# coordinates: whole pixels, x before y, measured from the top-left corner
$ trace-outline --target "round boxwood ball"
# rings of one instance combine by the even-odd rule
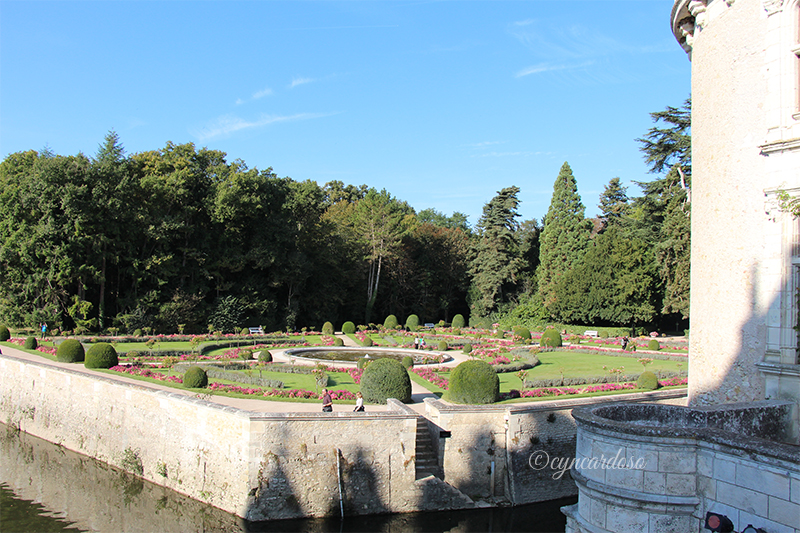
[[[0,342],[4,342],[9,340],[11,336],[8,327],[4,325],[0,325]]]
[[[471,343],[467,343],[463,346],[462,351],[464,354],[468,354],[472,352],[473,348],[473,347]]]
[[[656,390],[659,386],[657,376],[651,371],[646,371],[641,374],[637,380],[637,388],[648,390]]]
[[[258,358],[259,361],[268,363],[273,361],[272,353],[267,350],[262,350],[259,355]]]
[[[487,404],[494,403],[499,396],[499,379],[495,371],[490,364],[480,360],[471,360],[460,363],[451,373],[447,399],[455,403],[468,404]]]
[[[187,388],[205,388],[208,384],[208,378],[205,370],[198,366],[191,366],[186,371],[183,377],[183,385]]]
[[[398,327],[399,323],[397,317],[394,315],[391,315],[387,316],[384,322],[384,328],[387,329],[395,329]]]
[[[531,338],[530,329],[520,326],[516,326],[513,331],[514,335],[524,340],[530,340]]]
[[[87,351],[86,351],[84,364],[86,368],[94,368],[107,369],[112,367],[118,365],[118,356],[115,348],[108,343],[102,342],[91,345]]]
[[[661,348],[660,344],[657,340],[653,339],[648,340],[648,350],[655,351],[659,351]]]
[[[452,325],[452,327],[457,329],[459,328],[463,328],[465,325],[465,321],[464,316],[460,314],[456,314],[453,318]]]
[[[441,351],[447,351],[448,349],[448,345],[447,341],[443,340],[440,340],[438,343],[438,350]]]
[[[28,336],[25,340],[23,346],[25,349],[34,350],[38,347],[38,343],[36,338],[32,336]]]
[[[342,326],[342,333],[345,334],[354,334],[356,329],[355,324],[351,321],[346,321]]]
[[[563,343],[561,335],[555,328],[549,328],[545,330],[540,339],[540,346],[545,347],[561,347]]]
[[[394,398],[402,402],[407,403],[411,401],[411,381],[407,370],[400,361],[388,358],[382,358],[374,361],[365,368],[360,383],[362,395],[366,403],[385,404],[388,398]]]
[[[414,365],[414,361],[412,357],[410,356],[404,356],[402,360],[402,365],[406,368],[412,368]]]
[[[364,345],[362,346],[368,347],[373,346],[373,342],[371,338],[367,336],[366,336],[362,344]]]
[[[72,363],[79,362],[83,362],[85,358],[85,352],[81,343],[76,339],[66,339],[59,345],[56,353],[57,359],[60,362]]]
[[[333,346],[338,347],[344,346],[344,340],[338,337],[335,337],[334,339]]]

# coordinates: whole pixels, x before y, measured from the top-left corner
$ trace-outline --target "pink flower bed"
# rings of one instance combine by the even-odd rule
[[[158,372],[154,372],[149,368],[134,366],[128,366],[116,365],[118,366],[111,367],[110,370],[123,373],[145,377],[161,381],[166,381],[176,383],[182,383],[182,378],[177,376],[166,376]]]
[[[209,390],[221,392],[238,393],[248,395],[256,395],[266,397],[295,398],[300,399],[316,399],[320,398],[320,394],[310,391],[299,389],[292,389],[288,390],[280,389],[267,389],[242,387],[234,385],[213,382],[208,385]],[[329,391],[333,400],[354,400],[356,397],[354,393],[344,390]]]
[[[449,385],[448,380],[439,376],[436,372],[429,368],[413,368],[410,370],[419,376],[426,381],[442,389],[447,390]]]
[[[36,350],[50,355],[55,356],[57,351],[56,348],[47,346],[37,346]],[[8,342],[15,344],[15,345],[24,346],[25,339],[21,338],[10,338]]]

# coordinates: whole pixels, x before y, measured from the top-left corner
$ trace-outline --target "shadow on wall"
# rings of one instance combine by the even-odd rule
[[[789,365],[764,363],[767,345],[769,311],[777,306],[775,313],[783,314],[780,308],[780,296],[775,296],[768,307],[760,309],[758,305],[758,278],[752,266],[749,273],[750,286],[749,301],[750,309],[747,317],[736,330],[736,338],[727,340],[704,332],[698,332],[702,339],[690,338],[689,381],[689,405],[708,406],[725,403],[751,402],[767,399],[800,402],[800,380],[797,375],[797,355]],[[800,403],[795,410],[792,432],[796,443],[800,443],[799,427]],[[738,301],[732,299],[713,302],[715,307],[722,310],[736,309]],[[788,367],[793,376],[784,374],[779,378],[783,383],[779,390],[776,385],[779,379],[774,372],[785,373]],[[772,367],[771,373],[766,377],[759,368]],[[788,284],[782,279],[782,288]],[[731,322],[736,318],[731,316]]]

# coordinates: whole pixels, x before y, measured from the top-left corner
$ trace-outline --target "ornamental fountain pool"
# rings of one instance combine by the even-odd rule
[[[284,354],[293,361],[306,361],[345,364],[352,365],[363,359],[393,358],[399,361],[408,356],[412,357],[415,365],[438,364],[451,361],[452,357],[442,352],[436,351],[395,348],[367,347],[314,347],[312,348],[298,348],[287,350]]]

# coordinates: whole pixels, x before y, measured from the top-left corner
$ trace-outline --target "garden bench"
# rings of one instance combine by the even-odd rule
[[[428,329],[432,329],[436,326],[432,323],[426,323],[425,322],[424,327]]]
[[[250,334],[264,334],[263,328],[260,326],[256,327],[252,327],[248,328]]]
[[[597,337],[598,335],[598,331],[594,330],[588,330],[584,332],[585,337],[586,336]]]

